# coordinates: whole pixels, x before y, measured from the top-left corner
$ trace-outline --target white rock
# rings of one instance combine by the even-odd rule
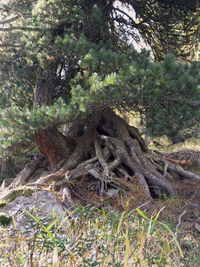
[[[54,214],[55,218],[64,212],[64,208],[61,202],[59,201],[54,193],[49,191],[41,190],[43,191],[37,191],[33,192],[31,196],[25,197],[27,196],[21,196],[17,197],[12,201],[10,202],[5,206],[1,208],[0,207],[0,211],[9,213],[14,219],[16,223],[17,228],[23,228],[24,225],[25,227],[26,222],[26,218],[30,218],[30,214],[29,216],[25,211],[27,210],[32,214],[37,217],[38,216],[36,211],[38,210],[40,215],[46,214],[50,216],[51,218]]]

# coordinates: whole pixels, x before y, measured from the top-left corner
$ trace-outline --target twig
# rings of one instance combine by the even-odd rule
[[[181,215],[180,215],[178,219],[178,223],[176,227],[176,231],[178,231],[179,227],[180,228],[182,216],[183,217],[187,212],[185,209]]]

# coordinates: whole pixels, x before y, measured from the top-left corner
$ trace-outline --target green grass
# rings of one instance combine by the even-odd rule
[[[111,266],[119,267],[138,266],[199,266],[200,260],[199,252],[200,248],[198,240],[192,234],[182,235],[180,239],[179,233],[175,233],[175,224],[174,226],[158,221],[159,213],[153,216],[147,215],[139,209],[130,212],[126,211],[122,213],[115,211],[96,210],[90,206],[77,206],[75,212],[77,219],[72,221],[66,213],[59,217],[51,219],[48,216],[40,215],[40,212],[33,214],[25,212],[24,220],[28,220],[26,228],[21,232],[17,229],[14,235],[10,236],[8,228],[0,228],[0,266],[26,266],[27,262],[31,266],[67,266],[71,267],[102,266],[102,267]]]

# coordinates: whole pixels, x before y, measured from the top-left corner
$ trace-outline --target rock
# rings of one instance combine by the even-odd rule
[[[21,230],[25,229],[27,225],[31,218],[26,211],[30,212],[30,214],[34,215],[37,219],[39,215],[40,216],[47,215],[51,217],[55,216],[54,219],[59,215],[64,213],[64,209],[62,203],[58,200],[56,196],[53,192],[42,190],[43,191],[39,191],[31,192],[33,193],[29,196],[18,196],[13,200],[7,204],[3,207],[0,208],[0,212],[4,212],[6,213],[11,217],[13,217],[17,228]]]
[[[4,191],[3,189],[1,193],[0,191],[0,202],[5,202],[7,203],[12,201],[16,198],[20,196],[24,196],[28,197],[32,195],[33,192],[35,192],[35,189],[28,187],[19,187],[15,189],[10,189],[10,190],[6,188]]]

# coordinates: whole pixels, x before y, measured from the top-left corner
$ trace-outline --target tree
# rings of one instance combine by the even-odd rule
[[[184,0],[178,1],[168,1],[170,0],[163,1],[161,0],[155,1],[124,1],[134,8],[134,9],[138,18],[138,23],[136,27],[141,35],[143,37],[147,44],[149,44],[153,53],[155,60],[159,61],[162,60],[167,53],[173,53],[178,58],[184,61],[198,60],[199,52],[199,29],[200,31],[199,22],[199,10],[197,1],[188,2]]]
[[[1,37],[1,65],[0,69],[1,77],[1,104],[1,153],[25,151],[27,147],[36,142],[41,153],[46,157],[53,173],[43,179],[43,183],[53,180],[58,182],[58,188],[62,185],[64,196],[68,202],[70,198],[66,181],[79,179],[84,176],[92,177],[99,181],[99,193],[103,194],[108,184],[118,188],[123,186],[120,177],[127,180],[134,176],[145,189],[146,195],[160,196],[164,194],[171,195],[175,194],[166,177],[170,177],[170,170],[186,177],[198,177],[168,162],[168,174],[166,171],[164,159],[150,153],[145,142],[136,128],[129,125],[113,111],[139,112],[142,116],[148,113],[148,122],[154,135],[163,134],[167,128],[169,135],[173,135],[175,131],[182,129],[190,122],[190,126],[197,125],[199,101],[199,62],[194,62],[190,64],[176,63],[173,55],[167,55],[162,62],[152,62],[148,51],[137,52],[127,38],[135,35],[134,31],[139,30],[147,39],[154,49],[156,44],[151,40],[155,35],[154,29],[150,26],[159,24],[160,34],[176,27],[176,22],[180,20],[178,31],[183,24],[179,14],[187,14],[185,19],[189,20],[199,12],[196,4],[187,10],[171,1],[167,1],[160,4],[160,1],[121,1],[121,4],[135,10],[135,19],[125,11],[112,0],[79,0],[75,1],[69,0],[30,1],[10,1],[2,6]],[[166,10],[163,22],[160,14],[165,7],[170,13],[172,22],[169,29],[160,27],[168,24]],[[176,128],[170,130],[170,120],[175,122]],[[150,3],[154,12],[150,15],[148,10]],[[175,6],[176,12],[172,12]]]

